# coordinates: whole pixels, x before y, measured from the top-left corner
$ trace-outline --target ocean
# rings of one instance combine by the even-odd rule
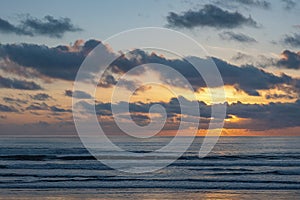
[[[178,160],[166,167],[151,173],[131,174],[118,171],[103,164],[92,156],[85,148],[77,137],[2,137],[0,141],[0,199],[124,199],[271,199],[300,199],[300,137],[221,137],[212,151],[204,158],[198,158],[198,154],[203,138],[198,136],[189,149]],[[148,141],[144,139],[140,142],[134,142],[118,138],[113,141],[118,145],[136,152],[157,149],[169,142],[172,137],[158,137],[154,140]],[[120,162],[124,159],[121,155]]]

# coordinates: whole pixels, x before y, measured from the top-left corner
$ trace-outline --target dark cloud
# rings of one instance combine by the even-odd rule
[[[65,96],[72,97],[73,95],[73,91],[71,90],[65,90]]]
[[[151,121],[151,120],[148,115],[144,114],[131,114],[131,118],[136,124],[140,126],[144,126],[148,125]],[[119,115],[120,118],[124,118],[125,120],[129,118],[128,117],[127,115]]]
[[[282,0],[283,4],[284,2],[284,7],[286,10],[290,10],[296,7],[297,4],[296,1],[290,0]]]
[[[272,66],[276,66],[277,64],[278,59],[272,58],[273,57],[268,57],[264,55],[253,56],[251,55],[239,52],[231,58],[231,60],[241,62],[245,64],[252,65],[258,67],[264,68]]]
[[[291,35],[286,35],[284,39],[283,40],[284,43],[293,47],[300,47],[300,34],[295,34]]]
[[[21,66],[7,59],[1,59],[1,53],[0,55],[0,61],[1,63],[0,68],[4,73],[12,75],[12,74],[26,79],[34,79],[38,78],[42,80],[45,83],[50,83],[52,82],[51,78],[47,77],[44,75],[43,75],[36,70],[31,68]]]
[[[300,102],[298,99],[296,102],[290,103],[272,103],[264,105],[254,104],[243,104],[240,102],[232,104],[227,107],[227,115],[234,115],[243,118],[249,119],[249,121],[245,123],[237,124],[228,124],[224,127],[231,128],[243,128],[251,130],[257,130],[259,131],[272,129],[292,127],[300,126],[300,121],[298,120],[300,116]]]
[[[81,64],[88,53],[101,42],[94,40],[90,40],[84,43],[80,40],[75,42],[74,46],[59,46],[51,48],[43,45],[29,44],[8,44],[4,45],[0,44],[0,57],[11,61],[19,65],[27,68],[34,69],[42,75],[47,76],[53,78],[57,78],[67,80],[74,80],[77,72]],[[106,47],[103,45],[104,49]]]
[[[65,93],[66,96],[71,97],[77,98],[80,99],[91,99],[92,97],[91,95],[83,91],[77,91],[73,92],[72,90],[66,90]]]
[[[259,7],[265,9],[269,9],[271,7],[271,3],[267,1],[259,0],[234,0],[238,3],[250,6]]]
[[[26,104],[29,102],[26,100],[21,99],[6,97],[4,97],[3,100],[4,102],[12,104],[15,104],[19,106],[22,104]]]
[[[269,9],[271,8],[271,3],[267,1],[261,0],[220,0],[213,2],[217,5],[221,5],[228,8],[238,8],[243,7],[247,8],[254,7],[268,10]]]
[[[292,78],[285,75],[277,76],[255,67],[251,65],[247,65],[240,67],[230,64],[224,61],[217,58],[212,58],[220,72],[223,79],[225,85],[235,86],[238,90],[242,90],[250,95],[254,95],[255,96],[259,95],[257,90],[265,90],[274,88],[278,85],[283,84],[290,84]],[[153,53],[149,54],[139,50],[132,53],[130,57],[122,57],[118,59],[116,61],[112,71],[114,71],[121,75],[137,65],[149,63],[157,63],[169,66],[176,70],[185,77],[196,91],[206,86],[204,81],[198,72],[194,68],[191,64],[184,60],[178,59],[168,59],[157,55]],[[166,84],[178,87],[185,87],[185,84],[179,81],[174,79],[174,75],[162,70],[159,72],[161,75],[161,80]],[[209,60],[196,57],[190,57],[194,62],[200,65],[207,65]],[[128,63],[125,65],[120,65],[117,63]],[[222,85],[213,85],[215,88]],[[122,58],[122,62],[118,60]],[[114,80],[111,84],[115,84]],[[210,77],[213,79],[216,77]]]
[[[225,61],[216,61],[222,76],[225,84],[228,85],[234,85],[236,89],[242,90],[248,94],[254,96],[258,96],[259,94],[257,90],[266,90],[275,88],[279,85],[284,84],[291,84],[292,78],[286,75],[282,74],[281,76],[277,76],[271,73],[266,72],[263,70],[257,68],[250,65],[246,65],[242,67],[237,67],[224,62]],[[219,67],[223,65],[225,67]]]
[[[28,81],[15,79],[5,78],[0,75],[0,88],[9,88],[13,89],[30,90],[39,90],[44,89],[36,83],[32,81]]]
[[[69,109],[67,109],[61,108],[57,106],[50,106],[47,104],[43,102],[42,103],[36,102],[33,103],[27,107],[26,106],[26,110],[33,111],[52,111],[53,113],[70,112],[72,111]]]
[[[51,37],[60,38],[67,32],[77,32],[83,30],[79,28],[72,24],[71,20],[68,18],[59,18],[57,19],[52,16],[46,15],[42,20],[28,16],[24,19],[21,20],[19,25],[14,25],[9,22],[6,20],[0,18],[0,32],[5,33],[13,33],[19,35],[26,35],[31,36],[42,35]]]
[[[12,106],[8,106],[6,105],[0,104],[0,111],[3,112],[18,112],[18,110]]]
[[[89,113],[92,113],[94,110],[95,109],[97,115],[108,116],[112,116],[111,108],[111,104],[109,103],[102,103],[102,102],[95,105],[91,105],[91,104],[85,101],[79,101],[75,106],[80,109],[81,108],[85,109],[83,110]]]
[[[9,59],[22,66],[36,70],[41,74],[45,76],[67,80],[74,80],[78,69],[85,56],[98,44],[102,43],[93,39],[84,43],[83,41],[76,41],[73,46],[59,46],[52,48],[44,46],[29,44],[15,45],[17,44],[0,45],[0,55],[5,59]],[[184,59],[168,59],[153,53],[148,53],[138,49],[130,52],[130,55],[122,55],[112,63],[108,71],[105,76],[100,79],[99,87],[110,87],[116,84],[121,76],[126,72],[136,66],[149,63],[156,63],[169,66],[176,70],[186,78],[196,91],[207,86],[196,69]],[[232,65],[216,58],[213,58],[222,76],[225,85],[230,85],[251,95],[255,96],[259,95],[258,90],[265,90],[275,88],[279,85],[284,84],[290,85],[291,77],[284,75],[278,76],[257,68],[252,65],[238,66]],[[166,71],[160,70],[160,79],[166,84],[178,87],[186,88],[185,83],[174,79],[174,75]],[[211,62],[207,59],[195,57],[188,58],[201,65],[206,65]],[[136,88],[137,83],[133,81],[127,81],[121,86],[128,89]],[[146,68],[142,68],[133,75],[140,75],[145,72]],[[78,92],[77,96],[81,98],[85,95],[84,99],[91,96]],[[109,53],[113,53],[104,44],[103,46]],[[70,97],[70,91],[65,94]],[[213,85],[214,88],[222,85]],[[210,77],[213,79],[216,77]]]
[[[248,17],[243,16],[240,12],[231,12],[220,8],[214,5],[205,5],[201,10],[195,11],[190,10],[185,12],[181,14],[173,13],[175,12],[170,12],[168,16],[167,15],[168,26],[182,28],[187,28],[191,29],[197,27],[205,27],[205,26],[217,28],[219,29],[224,28],[235,28],[239,27],[244,26],[258,27],[257,22],[253,20],[250,16]]]
[[[282,54],[282,57],[277,63],[278,66],[281,67],[289,69],[300,69],[300,52],[296,53],[293,52],[288,50],[284,50]]]
[[[48,100],[52,98],[51,96],[45,93],[39,93],[30,97],[34,100],[43,101]]]
[[[34,103],[30,105],[27,107],[26,106],[26,110],[34,111],[45,110],[49,110],[49,106],[45,103],[44,102],[42,103],[36,103],[38,102]]]
[[[258,42],[255,39],[242,33],[236,33],[229,31],[225,31],[227,32],[223,32],[219,34],[219,37],[225,40],[229,40],[236,41],[244,43],[253,43]]]
[[[50,109],[51,111],[56,112],[71,112],[71,110],[57,107],[58,106],[51,106]]]
[[[245,43],[253,43],[258,42],[255,39],[249,36],[242,33],[235,33],[231,31],[226,31],[221,33],[220,32],[219,37],[225,40],[229,40]]]
[[[9,33],[13,33],[19,35],[27,35],[34,36],[31,33],[26,31],[21,28],[17,27],[5,20],[0,18],[0,32],[8,34]]]
[[[173,98],[168,101],[170,102],[153,102],[145,103],[141,102],[129,103],[129,109],[131,117],[136,118],[139,122],[138,118],[144,122],[149,122],[149,116],[148,116],[150,108],[154,105],[160,105],[164,107],[169,118],[182,114],[182,109],[185,109],[187,115],[195,117],[199,117],[198,112],[194,110],[189,109],[189,105],[194,102],[188,100],[181,96],[180,99],[187,107],[181,109],[179,102],[177,98]],[[79,101],[75,106],[76,108],[81,109],[88,113],[93,113],[94,109],[95,109],[97,115],[102,116],[107,116],[112,117],[111,107],[111,103],[105,103],[101,102],[93,105],[85,101]],[[199,102],[199,107],[201,115],[206,118],[210,118],[210,106],[206,107],[207,105],[203,102]],[[127,111],[122,109],[118,109],[117,115],[124,116],[128,115]],[[128,103],[122,101],[114,105],[116,105],[119,108],[124,107],[122,106]]]
[[[104,88],[108,88],[112,86],[113,85],[117,84],[117,82],[114,77],[115,76],[110,75],[112,74],[109,74],[105,75],[102,79],[101,77],[99,84],[97,85]],[[120,67],[114,67],[113,70],[118,69],[120,69],[124,67],[118,68]],[[126,71],[123,71],[119,73],[123,73]],[[121,64],[120,66],[122,66]]]
[[[74,26],[69,18],[63,18],[55,19],[54,17],[47,15],[49,16],[45,16],[42,20],[35,18],[29,17],[26,19],[22,21],[22,26],[27,27],[24,29],[28,29],[29,32],[33,33],[33,35],[44,35],[52,37],[60,38],[67,32],[75,32],[83,30],[79,28],[75,26]]]
[[[244,104],[240,102],[231,104],[227,104],[227,114],[226,118],[230,119],[234,116],[245,120],[231,122],[226,120],[225,128],[240,129],[246,129],[254,131],[259,131],[300,126],[300,121],[298,120],[300,116],[300,100],[290,103],[281,103],[259,104]],[[182,108],[176,98],[172,98],[167,102],[154,102],[144,103],[138,102],[129,104],[130,113],[129,114],[137,124],[143,126],[148,124],[150,119],[148,115],[150,107],[158,104],[164,107],[167,114],[167,123],[166,127],[172,128],[176,124],[180,122],[181,118]],[[208,123],[210,122],[211,112],[211,105],[205,104],[204,102],[198,101],[200,112],[200,116],[193,111],[188,111],[183,120],[188,120],[192,117],[200,118],[200,124],[199,128],[207,128]],[[101,116],[110,117],[110,121],[114,121],[111,111],[111,103],[99,103],[94,106],[86,102],[82,101],[75,106],[83,106],[87,112],[92,111],[93,107],[96,109],[97,115]],[[125,117],[126,113],[124,111],[117,114]],[[184,99],[185,102],[191,103],[191,101]],[[118,105],[120,105],[124,102],[119,102]]]

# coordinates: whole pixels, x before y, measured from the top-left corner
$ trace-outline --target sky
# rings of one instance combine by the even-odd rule
[[[160,134],[167,135],[174,135],[180,124],[193,120],[200,120],[197,135],[205,135],[208,124],[212,120],[211,109],[214,104],[227,105],[227,111],[222,132],[222,136],[289,136],[300,135],[300,102],[299,98],[300,82],[300,4],[294,0],[224,0],[191,1],[187,0],[147,1],[130,0],[122,1],[61,1],[55,0],[50,3],[35,0],[21,1],[10,0],[2,2],[0,9],[0,117],[1,135],[76,135],[72,114],[72,98],[88,112],[94,102],[98,121],[109,134],[120,134],[120,129],[114,121],[111,105],[121,105],[125,102],[129,103],[131,113],[117,113],[124,124],[129,123],[126,116],[130,116],[135,123],[142,127],[150,123],[151,119],[160,121],[163,116],[157,112],[149,114],[150,107],[155,104],[163,106],[167,112],[165,125]],[[109,56],[119,54],[109,43],[101,42],[108,38],[123,31],[143,27],[161,27],[181,32],[198,42],[207,51],[210,58],[204,58],[192,48],[186,48],[187,56],[203,63],[210,59],[215,63],[223,79],[224,87],[216,85],[211,89],[218,93],[223,87],[226,97],[225,101],[215,103],[211,101],[209,89],[201,77],[185,59],[168,53],[155,50],[135,49],[122,55],[113,62],[104,76],[100,78],[95,95],[88,91],[73,90],[74,81],[79,68],[83,61],[96,46],[101,46]],[[167,65],[185,77],[193,87],[194,100],[188,92],[185,85],[175,79],[171,74],[145,67],[128,76],[126,81],[115,97],[115,101],[111,102],[111,95],[120,78],[135,67],[146,63],[157,63]],[[200,116],[193,113],[182,114],[178,99],[168,88],[173,88],[184,102],[190,103],[197,102],[200,110]],[[140,85],[133,95],[128,100],[129,91],[145,79],[159,84]],[[174,41],[179,48],[185,45],[180,41]]]

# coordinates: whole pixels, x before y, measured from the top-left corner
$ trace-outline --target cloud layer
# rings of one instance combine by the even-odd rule
[[[238,102],[228,105],[225,128],[233,129],[266,130],[300,126],[298,118],[300,117],[300,102],[295,100],[300,88],[300,80],[284,74],[276,75],[251,65],[236,66],[218,58],[212,58],[221,74],[225,85],[232,86],[238,91],[242,91],[251,96],[260,96],[264,98],[277,100],[283,98],[293,102],[289,103],[249,104]],[[18,66],[37,71],[37,78],[44,78],[44,76],[54,79],[73,81],[79,67],[81,63],[90,51],[97,45],[101,45],[112,53],[110,49],[97,40],[82,41],[78,40],[72,45],[62,45],[55,47],[48,47],[43,45],[27,44],[12,44],[0,45],[0,58],[10,63],[14,63]],[[149,63],[156,63],[166,65],[174,69],[184,76],[199,93],[207,85],[191,64],[183,59],[167,58],[152,52],[147,52],[137,49],[122,55],[112,63],[102,82],[98,87],[112,88],[118,82],[118,78],[136,66]],[[2,98],[4,103],[0,105],[0,111],[7,113],[17,113],[26,112],[38,116],[43,115],[61,120],[71,112],[70,105],[59,105],[50,94],[42,92],[26,95],[27,99],[21,99],[8,97]],[[130,102],[130,114],[135,122],[140,125],[145,125],[150,122],[149,110],[152,105],[159,104],[166,108],[167,112],[168,122],[166,129],[175,131],[181,119],[181,109],[176,98],[172,98],[168,101],[160,102]],[[13,78],[5,78],[0,75],[0,87],[25,90],[39,90],[44,89],[35,82]],[[299,69],[299,54],[287,50],[282,53],[282,57],[278,62],[278,66],[291,69]],[[202,121],[199,128],[206,128],[210,119],[211,106],[203,102],[198,101],[201,116],[196,116],[192,111],[185,116],[183,120],[187,121],[191,118],[199,117]],[[84,102],[94,98],[90,95],[83,91],[73,91],[63,88],[60,97],[73,97],[82,100],[82,106],[88,109],[93,109],[93,105]],[[95,107],[98,115],[105,118],[108,128],[113,124],[113,120],[110,103],[97,102]],[[157,75],[165,84],[185,88],[184,84],[175,80],[173,74],[160,71]],[[194,61],[202,65],[207,64],[209,58],[189,57]],[[135,92],[139,95],[152,89],[146,86]],[[140,76],[148,69],[142,68],[132,76]],[[127,88],[133,87],[135,81],[127,81]],[[230,121],[234,116],[242,119],[238,122]],[[271,88],[281,92],[272,94]],[[262,96],[262,90],[270,92]],[[121,117],[129,113],[120,113]],[[8,120],[6,115],[2,120]],[[19,76],[20,72],[14,75]],[[221,85],[213,85],[217,87]]]
[[[300,101],[296,101],[291,103],[272,103],[264,105],[256,104],[244,104],[240,102],[231,104],[227,104],[227,112],[225,128],[236,129],[246,129],[254,131],[260,131],[280,128],[295,127],[300,126],[300,121],[298,120],[300,116],[300,112],[295,112],[295,110],[300,110]],[[166,102],[152,102],[146,103],[138,102],[129,104],[129,109],[131,113],[115,113],[118,115],[129,115],[134,116],[133,119],[136,123],[142,125],[148,123],[150,119],[148,114],[151,106],[159,104],[165,108],[167,115],[167,122],[166,129],[176,129],[181,120],[186,121],[195,117],[200,119],[200,124],[199,128],[207,128],[211,115],[211,106],[204,103],[205,102],[198,101],[200,112],[200,116],[196,115],[194,111],[187,112],[187,115],[181,118],[181,109],[178,99],[173,98]],[[104,117],[109,117],[112,124],[114,123],[111,111],[111,103],[97,103],[95,107],[97,115]],[[84,101],[80,101],[76,106],[80,107],[84,107],[85,111],[91,111],[95,108],[90,104]],[[231,122],[232,116],[242,119],[239,123]],[[191,103],[189,100],[179,97],[186,102]],[[119,102],[119,106],[125,102]]]
[[[100,44],[110,52],[108,48],[99,41],[94,40],[90,40],[86,42],[80,41],[76,41],[74,45],[70,46],[64,46],[50,47],[32,44],[14,44],[0,45],[0,57],[32,70],[36,70],[42,76],[70,81],[74,80],[78,69],[88,53],[96,46]],[[258,90],[263,90],[274,89],[281,85],[290,85],[294,87],[294,80],[290,77],[286,75],[276,75],[257,68],[253,65],[237,66],[228,63],[218,58],[213,59],[222,76],[225,85],[234,86],[237,90],[241,90],[252,96],[260,96]],[[168,59],[153,53],[148,53],[141,50],[135,50],[125,55],[121,56],[113,62],[105,77],[102,77],[99,87],[110,87],[116,84],[118,77],[125,73],[136,66],[149,63],[156,63],[166,65],[176,70],[185,77],[191,84],[196,91],[206,86],[205,82],[191,64],[184,60],[180,59]],[[288,68],[293,68],[295,69],[299,67],[299,55],[285,50],[283,59],[278,62],[278,65]],[[185,87],[185,84],[174,80],[174,75],[163,71],[159,72],[161,80],[166,84],[178,87]],[[16,80],[7,80],[2,77],[3,87],[22,88],[21,83]],[[38,85],[33,82],[22,82],[23,88],[30,89],[42,89]],[[210,60],[196,57],[189,58],[202,65],[206,65]],[[123,87],[126,88],[133,88],[136,83],[128,80]],[[90,98],[89,94],[84,94],[77,91],[76,98]],[[144,73],[145,69],[139,71],[137,75]],[[68,91],[66,95],[70,96],[72,92]],[[213,87],[218,87],[218,84]]]
[[[218,58],[212,58],[221,74],[225,85],[229,85],[234,86],[237,90],[241,90],[252,96],[259,96],[258,90],[266,90],[275,88],[279,85],[284,84],[290,85],[292,81],[292,78],[286,75],[277,76],[273,74],[257,68],[251,65],[247,65],[239,67],[228,63]],[[122,74],[138,65],[149,63],[157,63],[169,66],[176,70],[188,80],[195,90],[198,90],[206,86],[205,82],[191,64],[184,60],[178,59],[169,59],[156,55],[155,53],[149,54],[140,50],[131,52],[130,56],[122,56],[113,63],[111,72]],[[165,73],[161,70],[161,79],[166,84],[184,88],[185,84],[174,80],[174,75],[169,73]],[[189,58],[201,65],[207,65],[208,61],[209,60],[196,57]],[[116,81],[115,80],[111,82],[107,82],[106,86],[111,85],[115,85]],[[215,87],[222,86],[220,85],[215,85]]]

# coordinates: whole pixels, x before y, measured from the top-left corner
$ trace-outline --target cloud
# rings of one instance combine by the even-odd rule
[[[148,125],[151,121],[150,117],[146,114],[131,114],[131,118],[136,124],[140,126],[144,126]],[[124,114],[126,115],[121,115],[123,114],[119,115],[120,118],[124,118],[124,120],[127,120],[128,119],[128,115]]]
[[[277,63],[278,66],[281,67],[289,69],[300,69],[300,52],[296,53],[293,52],[288,50],[286,50],[281,53],[282,57]]]
[[[39,93],[30,97],[34,100],[43,101],[53,98],[51,96],[45,93]]]
[[[229,31],[225,31],[227,32],[223,32],[219,34],[219,37],[225,40],[230,40],[239,42],[244,43],[256,43],[257,41],[253,38],[242,33],[236,33]]]
[[[74,80],[77,72],[81,64],[89,52],[95,47],[102,42],[95,40],[90,40],[83,43],[79,42],[81,41],[76,41],[73,46],[65,46],[61,45],[56,47],[48,47],[44,45],[28,44],[8,44],[4,45],[0,44],[0,58],[8,60],[17,64],[23,67],[35,70],[38,72],[36,75],[40,74],[52,78],[56,78],[66,80]],[[102,48],[107,48],[104,44]]]
[[[43,88],[36,83],[32,81],[28,81],[15,79],[5,78],[0,75],[0,88],[9,88],[13,89],[28,90],[42,90]]]
[[[61,108],[57,106],[50,106],[47,104],[43,102],[42,103],[36,102],[33,103],[27,107],[26,106],[26,110],[33,111],[52,111],[53,113],[70,112],[72,111],[69,109],[67,109]]]
[[[80,99],[92,99],[92,96],[89,94],[83,91],[77,91],[73,92],[72,90],[66,90],[65,93],[66,96],[75,98]]]
[[[253,65],[255,66],[264,68],[269,67],[273,67],[273,66],[281,68],[292,69],[299,69],[300,67],[300,52],[293,52],[289,50],[285,50],[281,53],[281,57],[280,59],[276,58],[267,57],[263,55],[254,56],[246,54],[239,52],[234,56],[231,59],[234,61],[243,62],[248,64],[245,65]]]
[[[285,4],[284,7],[286,10],[290,10],[296,7],[297,3],[295,1],[291,0],[283,0],[281,1]]]
[[[264,55],[259,55],[255,56],[239,52],[231,58],[231,60],[239,62],[241,62],[244,64],[252,65],[258,67],[264,68],[272,66],[276,66],[277,64],[278,59],[270,57],[268,57]]]
[[[117,82],[114,77],[115,76],[113,76],[110,74],[106,74],[102,79],[101,77],[99,84],[97,85],[103,88],[108,88],[112,86],[113,85],[117,84]],[[123,71],[119,73],[123,73],[126,71]],[[113,68],[113,70],[115,69],[117,68]],[[119,66],[118,69],[120,69]]]
[[[17,27],[13,25],[9,22],[1,18],[0,19],[0,32],[2,33],[6,33],[6,34],[10,33],[14,33],[18,35],[28,35],[33,36],[32,34],[26,31],[21,28]]]
[[[245,104],[238,102],[231,104],[226,103],[227,105],[227,114],[226,119],[225,128],[236,129],[246,129],[254,131],[261,131],[281,128],[296,127],[300,126],[300,121],[298,120],[300,116],[300,100],[290,103],[281,103],[259,104]],[[142,126],[149,124],[149,110],[151,106],[159,104],[164,107],[167,114],[166,129],[173,129],[180,121],[182,109],[185,109],[180,106],[178,99],[173,98],[166,102],[147,102],[149,103],[136,102],[129,103],[129,107],[130,113],[122,112],[117,113],[119,116],[124,117],[130,115],[136,123]],[[208,123],[210,122],[211,114],[211,105],[205,104],[204,102],[198,101],[200,112],[200,116],[192,110],[190,111],[186,111],[183,121],[189,120],[189,118],[200,118],[200,123],[199,128],[207,128]],[[99,117],[109,117],[110,125],[107,126],[111,128],[114,120],[111,111],[111,103],[99,103],[94,106],[86,102],[82,101],[75,106],[84,107],[84,110],[88,112],[95,108],[96,112]],[[242,119],[238,121],[229,121],[234,116]],[[188,104],[193,102],[181,97],[179,97]],[[119,102],[118,105],[121,105],[125,102]],[[221,105],[218,104],[214,106]]]
[[[259,8],[268,9],[271,7],[271,3],[267,1],[255,0],[234,0],[238,3],[250,6],[259,7]]]
[[[68,18],[59,18],[57,19],[52,16],[47,15],[43,19],[39,19],[31,17],[28,14],[26,18],[21,20],[19,25],[14,25],[12,24],[8,21],[0,18],[0,32],[5,33],[7,34],[12,33],[19,35],[23,35],[32,36],[40,35],[52,37],[57,38],[62,38],[66,32],[75,32],[82,31],[82,29],[77,27],[76,26],[72,24],[71,20]]]
[[[250,16],[246,17],[238,12],[231,12],[220,8],[214,5],[205,5],[201,10],[195,11],[190,10],[185,12],[181,14],[173,13],[175,12],[170,12],[168,16],[167,15],[168,26],[173,27],[182,28],[186,28],[191,29],[197,27],[213,27],[219,29],[226,28],[230,28],[230,29],[239,27],[243,26],[258,27],[257,22],[253,20]]]
[[[45,35],[51,37],[61,38],[67,32],[76,32],[81,31],[83,30],[79,28],[75,26],[74,26],[69,18],[63,18],[55,19],[54,17],[47,15],[42,20],[35,18],[29,17],[26,19],[22,21],[22,26],[26,27],[26,28],[30,30],[28,31],[34,34],[32,35]]]
[[[73,95],[73,91],[71,90],[65,90],[65,96],[72,97]]]
[[[300,123],[299,119],[300,115],[300,100],[294,102],[288,103],[251,104],[246,104],[239,102],[231,104],[227,104],[227,114],[224,128],[231,129],[246,129],[252,131],[265,131],[286,128],[299,127]],[[180,111],[180,107],[175,99],[171,99],[167,102],[156,102],[142,103],[138,102],[129,104],[132,110],[130,114],[136,123],[141,126],[147,125],[149,122],[149,117],[148,113],[150,105],[159,104],[166,108],[168,117],[163,130],[178,130],[178,125],[181,119]],[[109,108],[111,103],[100,103],[96,105],[96,110],[99,118],[99,122],[104,130],[110,134],[120,134],[121,131],[114,122]],[[210,121],[210,112],[211,106],[199,101],[200,113],[201,116],[194,116],[192,112],[183,117],[183,123],[192,118],[199,118],[200,122],[199,129],[206,129],[208,124]],[[56,130],[48,128],[44,130],[50,133],[74,133],[75,129],[72,121],[61,121],[58,123],[48,123],[53,127],[57,128]],[[2,130],[7,130],[5,132],[14,130],[18,126],[9,124],[9,128],[2,125]],[[27,124],[25,130],[23,125],[18,129],[14,131],[17,133],[23,133],[22,128],[29,133],[29,124]],[[93,108],[91,104],[84,102],[79,103]],[[40,134],[43,129],[33,133]],[[31,127],[36,128],[36,124],[32,124]],[[70,126],[71,130],[67,129],[66,125]],[[231,120],[236,117],[240,120]],[[124,116],[120,112],[121,117]]]
[[[212,58],[220,72],[223,79],[225,85],[229,85],[234,86],[239,90],[243,91],[250,95],[257,96],[258,94],[257,90],[265,90],[278,87],[276,85],[285,84],[289,85],[292,78],[285,75],[277,76],[255,67],[251,65],[237,66],[228,63],[224,61],[217,58]],[[128,57],[124,56],[117,59],[113,67],[112,71],[121,75],[132,68],[138,65],[149,63],[156,63],[165,65],[170,67],[176,70],[186,78],[190,83],[195,90],[198,90],[206,86],[204,81],[196,70],[191,64],[184,60],[178,59],[168,59],[164,57],[159,56],[154,53],[149,54],[139,50],[134,52]],[[174,75],[168,72],[160,71],[160,78],[164,83],[172,86],[181,87],[185,88],[185,84],[177,80],[174,80]],[[190,57],[194,62],[200,65],[207,65],[209,62],[209,60],[196,57]],[[112,81],[112,85],[114,85],[116,81]],[[218,87],[222,85],[214,85],[214,87]],[[126,65],[119,64],[121,63],[126,63]],[[143,70],[138,73],[143,73]],[[123,61],[118,61],[121,59]]]
[[[36,70],[38,73],[48,77],[66,80],[74,80],[78,69],[85,57],[96,45],[101,44],[109,53],[113,54],[110,49],[99,41],[95,40],[90,40],[86,42],[79,40],[72,46],[59,46],[51,48],[45,46],[30,44],[14,44],[0,45],[0,54],[3,59],[8,59],[24,67]],[[204,81],[194,67],[189,63],[183,59],[168,59],[162,56],[159,56],[154,53],[148,53],[137,49],[132,51],[127,55],[122,55],[113,62],[98,86],[101,87],[111,87],[117,83],[119,77],[129,70],[139,65],[150,63],[156,63],[169,66],[176,70],[186,78],[196,91],[206,86]],[[255,96],[259,95],[258,90],[265,90],[275,88],[279,85],[284,84],[290,85],[291,77],[284,75],[274,75],[263,70],[257,68],[252,65],[236,66],[223,61],[217,58],[213,58],[222,76],[225,85],[229,85],[234,86],[237,90],[241,90],[250,95]],[[185,83],[173,79],[175,75],[163,70],[159,70],[159,77],[163,83],[173,86],[186,88]],[[201,65],[206,65],[210,63],[208,59],[193,57],[188,58]],[[129,80],[120,86],[129,89],[135,88],[138,82]],[[146,71],[146,66],[135,72],[134,76],[139,76]],[[91,96],[77,92],[78,98],[87,98]],[[66,95],[71,95],[69,90]],[[215,85],[212,87],[217,87],[222,85]],[[88,73],[87,77],[91,76]]]
[[[75,105],[77,109],[79,109],[83,108],[85,112],[92,113],[93,113],[94,109],[95,109],[97,115],[108,116],[112,116],[111,105],[110,103],[105,103],[101,102],[95,105],[93,105],[85,101],[80,101]]]
[[[182,109],[185,109],[185,113],[190,116],[195,117],[200,117],[198,112],[194,110],[189,109],[189,104],[195,105],[194,103],[188,100],[181,96],[180,97],[181,101],[185,103],[186,108],[181,108],[179,102],[177,98],[172,98],[167,102],[151,102],[147,103],[139,102],[133,102],[129,103],[129,114],[127,110],[117,109],[119,110],[113,114],[124,117],[130,115],[135,120],[144,124],[149,122],[149,116],[148,116],[150,108],[154,105],[160,105],[166,109],[167,117],[171,120],[172,118],[181,114]],[[110,120],[113,120],[113,117],[111,109],[112,103],[106,103],[100,102],[94,105],[91,104],[85,101],[79,101],[75,106],[75,108],[87,113],[93,113],[94,109],[95,109],[97,115],[101,116],[110,117]],[[209,118],[210,116],[210,106],[206,107],[206,104],[203,102],[199,102],[199,106],[200,112],[202,117]],[[115,105],[119,108],[125,107],[126,102],[121,101]],[[157,113],[153,109],[152,112]]]
[[[247,8],[249,7],[253,7],[265,9],[267,10],[271,8],[271,3],[267,1],[261,0],[217,0],[219,1],[215,1],[214,4],[219,5],[226,6],[224,7],[231,8],[240,8],[242,6]]]
[[[42,103],[36,103],[38,102],[34,103],[30,105],[27,107],[26,106],[26,110],[34,111],[45,110],[49,110],[49,106],[45,103],[44,102]]]
[[[300,126],[299,118],[300,116],[300,101],[298,100],[292,103],[272,103],[264,105],[254,104],[242,104],[241,102],[235,103],[227,107],[227,115],[233,115],[237,116],[241,118],[249,119],[247,122],[238,124],[226,124],[227,128],[247,128],[245,129],[260,131],[280,128],[295,127]]]
[[[54,112],[60,112],[58,113],[63,112],[71,112],[71,110],[69,109],[60,108],[56,106],[52,106],[51,105],[50,110]]]
[[[0,111],[3,112],[18,112],[18,110],[12,106],[8,106],[6,105],[0,104]]]
[[[296,33],[292,35],[286,35],[284,39],[283,40],[284,43],[293,47],[300,47],[300,34],[296,34]]]
[[[279,85],[284,84],[291,85],[292,78],[286,75],[282,74],[281,76],[277,76],[271,73],[266,72],[263,70],[257,68],[250,65],[246,65],[242,67],[238,67],[225,63],[222,61],[216,61],[221,65],[229,65],[225,68],[218,68],[221,70],[221,74],[226,85],[235,85],[236,90],[242,90],[249,95],[254,96],[258,96],[259,94],[257,90],[266,90],[275,88]]]
[[[29,102],[26,100],[13,98],[7,97],[3,97],[3,101],[7,103],[19,105],[17,106],[21,106],[21,104],[26,104]]]

